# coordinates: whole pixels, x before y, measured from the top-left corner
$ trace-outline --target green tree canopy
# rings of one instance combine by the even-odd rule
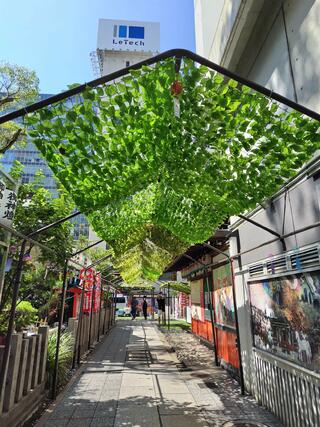
[[[32,243],[28,243],[20,292],[20,297],[25,298],[32,296],[32,301],[38,309],[51,297],[53,287],[61,284],[59,281],[65,258],[72,252],[74,243],[71,232],[72,226],[69,221],[38,235],[34,239],[45,245],[53,251],[41,249]],[[16,230],[26,235],[70,214],[74,208],[74,204],[64,191],[60,191],[59,197],[54,198],[50,192],[39,185],[41,181],[41,174],[35,182],[20,185],[18,192],[18,200],[13,225]],[[9,256],[12,260],[12,266],[10,271],[6,273],[1,307],[5,306],[11,298],[12,283],[19,254],[21,240],[12,236]]]
[[[39,82],[35,72],[24,67],[3,62],[0,62],[0,114],[4,111],[8,111],[29,104],[35,100],[38,94],[38,84]],[[4,153],[8,149],[16,142],[23,142],[25,135],[25,131],[21,124],[14,122],[8,122],[0,127],[0,153]]]

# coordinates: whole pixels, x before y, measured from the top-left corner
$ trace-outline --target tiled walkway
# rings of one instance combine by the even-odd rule
[[[233,387],[228,394],[227,381],[220,385],[220,393],[208,384],[209,375],[214,381],[215,387],[219,388],[219,382],[215,381],[219,377],[220,367],[216,379],[213,372],[206,372],[197,370],[188,372],[181,371],[176,355],[170,351],[162,333],[152,323],[141,321],[119,321],[102,344],[98,347],[89,361],[85,363],[80,374],[74,383],[57,403],[55,407],[50,409],[38,423],[36,427],[93,426],[127,426],[172,427],[221,426],[228,420],[242,419],[248,421],[262,422],[271,427],[280,427],[281,425],[269,412],[260,407],[251,399],[242,398]]]

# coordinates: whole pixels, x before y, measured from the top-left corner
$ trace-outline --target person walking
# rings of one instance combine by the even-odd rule
[[[132,297],[131,306],[131,312],[132,320],[135,320],[137,314],[137,310],[138,302],[136,298],[134,297]]]
[[[146,296],[144,296],[143,299],[142,310],[143,308],[143,314],[146,321],[147,319],[147,309],[148,305],[147,303]]]
[[[157,296],[158,312],[158,324],[160,325],[161,320],[163,325],[167,324],[166,323],[165,314],[165,298],[161,291]]]

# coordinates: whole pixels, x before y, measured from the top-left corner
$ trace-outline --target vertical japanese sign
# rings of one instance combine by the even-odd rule
[[[1,180],[0,183],[0,224],[2,224],[6,226],[11,226],[13,220],[16,207],[17,203],[17,195],[13,190],[9,190],[6,186]]]
[[[80,272],[80,278],[85,289],[84,301],[83,308],[83,312],[90,312],[91,310],[91,305],[92,295],[94,283],[94,271],[91,267],[90,269],[81,269]]]
[[[93,310],[96,312],[100,310],[100,306],[101,290],[101,277],[100,273],[96,273],[95,276],[94,295],[94,305]]]

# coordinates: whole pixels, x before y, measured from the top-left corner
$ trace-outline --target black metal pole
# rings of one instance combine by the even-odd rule
[[[167,288],[168,300],[168,324],[167,322],[168,332],[170,329],[170,306],[171,308],[170,301],[170,286],[169,284]]]
[[[103,326],[103,334],[107,333],[106,332],[106,323],[107,307],[108,309],[107,304],[107,302],[109,289],[109,285],[107,285],[106,295],[106,299],[104,296],[104,306],[105,310]]]
[[[239,369],[239,374],[241,393],[243,396],[245,393],[244,380],[243,371],[242,358],[241,353],[240,336],[239,325],[237,308],[235,283],[234,279],[234,275],[233,262],[229,255],[224,253],[223,252],[219,250],[221,254],[222,254],[228,259],[230,266],[231,273],[232,289],[234,307],[235,317],[236,330],[237,340],[238,355]],[[216,250],[216,248],[207,243],[205,243],[206,246],[214,250]]]
[[[108,307],[110,305],[109,309],[108,320],[108,332],[110,328],[111,319],[112,305],[111,301],[109,301],[110,297],[109,296],[109,289],[108,292],[107,299],[107,303]],[[112,295],[111,293],[110,291],[110,295]]]
[[[27,240],[23,240],[21,246],[18,263],[15,275],[15,279],[13,285],[13,290],[9,321],[5,345],[0,374],[0,402],[3,395],[5,387],[7,371],[10,354],[12,336],[14,329],[15,316],[16,312],[16,308],[21,281],[22,274],[23,268],[23,260],[26,248]]]
[[[71,255],[71,258],[91,248],[95,246],[104,241],[105,240],[100,240],[96,242],[95,242],[80,250],[79,250]]]
[[[27,237],[31,237],[39,234],[45,231],[63,223],[81,214],[82,213],[78,211],[65,217],[58,220],[39,229],[35,231],[28,234]]]
[[[116,314],[117,298],[117,290],[115,290],[114,293],[114,305],[113,320],[113,324],[115,324]]]
[[[100,289],[99,304],[99,308],[98,323],[97,340],[98,343],[100,340],[100,331],[101,315],[101,306],[102,294],[103,290],[102,292],[101,274],[100,277]]]
[[[61,334],[64,316],[64,309],[66,297],[67,281],[68,260],[65,260],[63,275],[62,294],[60,312],[59,317],[59,321],[57,335],[56,349],[55,356],[55,360],[53,374],[52,383],[51,396],[53,400],[56,398],[57,390],[58,367],[59,361],[59,354]]]
[[[90,311],[89,328],[89,333],[88,346],[88,350],[90,350],[91,346],[91,338],[92,328],[93,312],[94,296],[95,292],[95,288],[94,284],[93,284],[91,292],[91,307]]]
[[[238,352],[239,370],[240,382],[241,394],[244,396],[245,392],[243,369],[241,351],[240,334],[238,317],[237,306],[236,292],[235,285],[234,274],[233,263],[231,259],[230,261],[231,276],[232,284],[232,289],[234,304],[235,320],[236,326],[237,344]]]
[[[215,334],[215,330],[213,312],[212,308],[213,298],[212,293],[209,286],[208,275],[208,271],[204,269],[205,279],[205,287],[206,287],[209,294],[209,305],[210,317],[212,329],[212,338],[214,349],[215,366],[219,366],[218,351],[218,347],[216,338]]]
[[[215,320],[213,316],[215,317],[215,309],[213,313],[212,312],[212,304],[213,298],[211,292],[209,292],[210,298],[210,312],[212,327],[213,344],[214,348],[214,354],[215,362],[216,366],[219,366],[218,353],[218,346],[216,337],[214,323],[215,325]],[[198,260],[186,254],[183,254],[183,256],[193,261],[202,265],[204,269],[204,275],[206,276],[205,278],[207,281],[207,270],[209,266],[208,264],[205,264]],[[229,256],[218,249],[217,252],[222,253],[220,254],[224,255],[230,260]],[[205,243],[205,246],[209,247],[211,249],[217,249],[209,244]]]
[[[86,293],[84,282],[82,285],[82,290],[80,307],[78,323],[77,334],[75,345],[76,350],[74,360],[73,366],[75,367],[75,360],[77,360],[77,364],[79,365],[80,364],[81,356],[81,342],[82,328],[83,310],[85,291]]]
[[[152,320],[154,320],[154,302],[155,304],[154,297],[154,289],[152,289],[151,297],[151,301],[152,315]]]
[[[284,252],[287,250],[285,241],[283,237],[277,232],[269,228],[241,214],[238,214],[238,217],[248,222],[257,227],[262,229],[275,236],[279,239],[282,245],[282,248]]]

